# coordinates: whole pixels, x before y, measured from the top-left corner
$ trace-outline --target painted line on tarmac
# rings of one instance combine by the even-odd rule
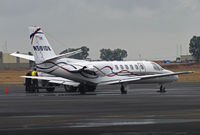
[[[114,126],[131,125],[139,125],[156,124],[160,124],[175,123],[179,123],[196,122],[200,122],[200,119],[134,119],[136,120],[128,121],[124,121],[108,122],[95,122],[81,123],[77,123],[71,125],[71,126],[69,125],[71,124],[67,123],[69,126],[67,127],[76,128],[93,127],[99,127],[110,126]]]
[[[58,125],[47,126],[31,125],[22,125],[22,127],[10,128],[8,128],[0,129],[0,131],[12,131],[29,130],[45,129],[56,128],[84,128],[99,127],[116,126],[133,125],[144,125],[161,124],[166,124],[173,123],[171,124],[177,123],[181,123],[196,122],[200,122],[200,119],[133,119],[128,121],[124,121],[106,122],[89,122],[71,123],[62,123]]]

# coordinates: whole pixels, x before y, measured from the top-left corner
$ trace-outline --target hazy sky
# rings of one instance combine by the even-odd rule
[[[29,40],[29,35],[27,27],[31,25],[36,25],[42,27],[43,31],[47,33],[47,37],[57,53],[66,48],[72,47],[76,48],[86,44],[90,49],[90,58],[99,58],[99,50],[102,48],[109,48],[113,49],[118,48],[122,48],[128,51],[128,60],[137,60],[141,54],[141,58],[149,60],[154,59],[174,59],[177,55],[177,49],[180,55],[180,44],[182,47],[182,54],[188,54],[189,41],[193,35],[199,36],[200,26],[200,0],[0,0],[0,50],[6,50],[5,43],[7,40],[7,48],[9,52],[19,51],[22,52],[28,52],[32,49]]]

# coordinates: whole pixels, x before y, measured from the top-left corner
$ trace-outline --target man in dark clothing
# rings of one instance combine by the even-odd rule
[[[31,78],[26,78],[25,81],[25,91],[27,92],[31,92]],[[31,76],[31,71],[30,71],[25,75],[27,76]]]

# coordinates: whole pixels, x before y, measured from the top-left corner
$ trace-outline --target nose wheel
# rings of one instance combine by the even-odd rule
[[[165,93],[166,92],[165,87],[164,85],[162,85],[161,84],[160,89],[159,91],[156,92]]]

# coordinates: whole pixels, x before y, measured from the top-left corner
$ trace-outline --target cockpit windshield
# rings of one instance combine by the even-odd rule
[[[159,65],[156,63],[153,62],[151,63],[154,69],[158,71],[160,71],[164,69]]]

